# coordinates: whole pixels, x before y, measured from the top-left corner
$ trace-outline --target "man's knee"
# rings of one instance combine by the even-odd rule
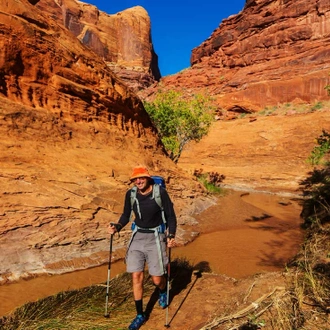
[[[154,276],[152,277],[154,285],[162,289],[163,288],[165,284],[165,280],[164,276]]]
[[[138,284],[138,283],[142,283],[143,281],[143,272],[134,272],[133,271],[132,276],[133,283]]]

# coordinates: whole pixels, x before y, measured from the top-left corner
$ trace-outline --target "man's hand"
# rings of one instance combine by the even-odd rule
[[[176,246],[175,237],[172,235],[168,235],[167,238],[167,246],[168,248],[172,248]]]
[[[116,223],[110,223],[108,230],[109,234],[113,235],[114,234],[117,232],[119,232],[122,227],[119,223],[115,224]]]

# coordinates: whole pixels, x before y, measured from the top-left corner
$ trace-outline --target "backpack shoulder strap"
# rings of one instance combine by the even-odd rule
[[[154,184],[153,187],[153,193],[152,198],[154,198],[154,199],[157,204],[161,209],[162,216],[163,222],[165,225],[166,223],[166,219],[164,210],[161,197],[161,188],[159,184]]]
[[[130,216],[130,220],[132,220],[133,212],[133,206],[135,202],[137,206],[137,211],[139,215],[140,219],[141,218],[141,214],[139,205],[138,201],[136,197],[137,192],[137,188],[135,185],[131,190],[130,196],[131,212]]]
[[[158,184],[154,184],[153,187],[153,194],[152,198],[155,199],[156,202],[161,209],[163,209],[162,201],[161,198],[160,189],[160,185]]]
[[[131,188],[130,199],[131,202],[131,206],[132,208],[135,201],[137,192],[137,187],[135,186]]]

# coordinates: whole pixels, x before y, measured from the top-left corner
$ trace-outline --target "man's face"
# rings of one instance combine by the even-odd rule
[[[148,183],[148,179],[145,177],[138,177],[140,178],[136,178],[134,181],[135,184],[139,190],[143,191],[147,189],[149,185]]]

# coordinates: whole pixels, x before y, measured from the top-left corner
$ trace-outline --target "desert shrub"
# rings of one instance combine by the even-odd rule
[[[222,193],[222,190],[220,186],[223,181],[225,178],[225,176],[216,172],[204,173],[202,168],[198,170],[196,169],[193,174],[198,180],[204,186],[208,192],[213,193]]]
[[[330,134],[324,130],[323,130],[321,135],[316,139],[317,145],[313,149],[307,161],[313,165],[317,165],[321,164],[321,165],[327,162],[326,157],[329,153],[330,149]],[[322,163],[322,159],[323,161],[324,159],[326,160]]]
[[[177,163],[185,146],[191,141],[199,142],[208,132],[211,124],[214,119],[215,109],[211,102],[210,98],[200,95],[195,95],[188,99],[183,96],[180,92],[172,91],[162,92],[158,92],[154,101],[150,102],[144,102],[144,106],[151,119],[157,128],[161,139],[171,159]]]

